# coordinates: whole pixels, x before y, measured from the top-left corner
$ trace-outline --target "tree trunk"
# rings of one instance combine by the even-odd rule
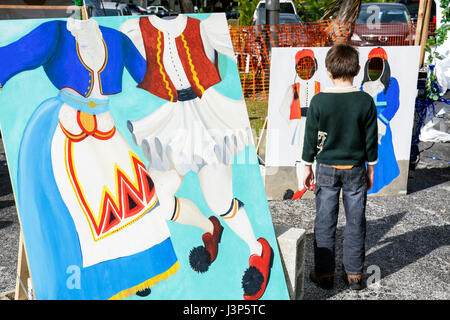
[[[182,13],[192,13],[194,12],[194,8],[193,5],[192,0],[180,0],[180,8]]]

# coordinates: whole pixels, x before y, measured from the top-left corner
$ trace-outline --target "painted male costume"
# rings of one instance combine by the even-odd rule
[[[232,99],[222,94],[215,86],[222,82],[218,64],[219,53],[235,59],[228,33],[219,33],[223,30],[228,30],[224,16],[212,14],[203,21],[180,14],[174,20],[163,20],[155,16],[127,20],[119,29],[130,37],[147,61],[147,71],[139,87],[165,100],[164,104],[152,113],[141,119],[127,123],[137,145],[141,145],[152,169],[159,176],[163,176],[165,181],[173,180],[173,193],[177,191],[185,175],[191,170],[198,174],[201,190],[208,205],[215,215],[220,216],[240,238],[248,244],[250,249],[249,268],[245,271],[242,282],[245,299],[259,299],[264,293],[269,277],[272,250],[268,242],[263,238],[256,240],[243,203],[233,195],[232,165],[234,156],[252,144],[252,135],[243,99]],[[191,267],[197,272],[206,272],[217,255],[217,247],[220,236],[214,231],[212,245],[203,239],[208,252],[206,265],[198,263],[196,248],[191,251],[190,259]],[[202,228],[205,224],[201,217],[194,218],[189,215],[189,210],[182,210],[167,219],[181,223],[179,216],[184,214],[184,220],[189,220],[191,225]],[[212,215],[209,219],[214,222],[216,231],[220,229],[219,219]],[[259,273],[260,277],[253,277],[252,272]],[[215,246],[214,250],[207,249]]]
[[[0,49],[0,82],[3,86],[13,75],[43,66],[47,77],[59,91],[58,95],[43,102],[30,118],[23,134],[19,155],[18,172],[18,206],[24,225],[25,242],[35,248],[28,252],[32,272],[38,269],[39,279],[33,286],[38,299],[90,299],[123,298],[152,285],[176,272],[178,265],[166,223],[152,212],[159,206],[153,183],[144,165],[115,127],[113,119],[108,110],[109,100],[107,96],[122,92],[122,70],[127,69],[137,83],[141,82],[145,72],[145,61],[129,39],[117,30],[98,26],[94,20],[78,21],[71,19],[67,21],[51,21],[42,24],[20,39]],[[70,290],[66,284],[67,276],[66,271],[69,266],[79,266],[83,290]],[[114,275],[114,281],[107,280],[108,275]]]
[[[300,77],[298,81],[288,87],[279,109],[281,116],[288,122],[289,134],[289,144],[295,148],[296,169],[298,184],[298,190],[291,199],[300,199],[306,190],[303,184],[303,175],[304,167],[301,163],[301,158],[303,146],[303,142],[305,131],[306,116],[312,97],[316,94],[320,92],[320,82],[314,80],[313,75],[310,79],[305,80]],[[302,49],[295,54],[295,66],[299,63],[300,59],[310,57],[315,63],[315,71],[317,71],[317,63],[313,51],[309,49]]]
[[[142,81],[138,86],[168,102],[149,116],[137,121],[130,121],[128,125],[137,144],[142,144],[151,167],[160,170],[175,169],[181,176],[192,170],[197,173],[205,164],[230,164],[234,155],[243,150],[252,140],[251,132],[243,106],[243,101],[228,98],[219,93],[213,86],[221,81],[215,52],[206,52],[203,45],[207,40],[202,38],[199,20],[190,17],[186,17],[185,28],[171,29],[156,28],[158,20],[145,18],[139,19],[139,26],[147,60],[147,71]],[[216,60],[215,64],[210,60]]]
[[[397,79],[390,76],[390,71],[387,54],[383,48],[375,48],[370,51],[365,68],[364,79],[360,89],[370,94],[373,98],[377,108],[379,141],[378,142],[378,162],[375,166],[374,179],[374,184],[371,190],[368,191],[368,194],[376,193],[386,186],[390,184],[400,173],[399,167],[396,159],[392,139],[392,132],[390,126],[390,122],[397,112],[399,108],[399,85]],[[383,71],[380,77],[374,81],[370,81],[368,74],[368,69],[369,61],[374,58],[380,58],[383,62]]]

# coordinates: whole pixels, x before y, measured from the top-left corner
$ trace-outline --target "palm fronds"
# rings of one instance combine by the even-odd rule
[[[358,17],[361,7],[361,0],[337,0],[330,3],[325,6],[325,10],[323,15],[321,19],[324,20],[331,19],[335,20],[344,21],[348,23],[354,23]]]

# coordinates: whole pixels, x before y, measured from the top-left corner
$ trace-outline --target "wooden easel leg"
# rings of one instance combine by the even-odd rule
[[[23,235],[21,231],[20,235],[17,270],[16,286],[14,300],[27,300],[33,298],[31,292],[32,292],[31,283],[31,278],[29,270],[28,263],[25,246],[24,245]]]
[[[259,137],[256,149],[256,152],[259,156],[260,149],[263,144],[265,144],[265,142],[267,127],[268,117],[266,117],[262,128],[259,134]]]
[[[426,46],[429,33],[429,23],[431,12],[432,4],[433,0],[427,0],[425,12],[425,15],[423,23],[423,28],[420,43],[421,49],[420,54],[419,67],[422,67],[424,64],[425,50],[425,46]]]

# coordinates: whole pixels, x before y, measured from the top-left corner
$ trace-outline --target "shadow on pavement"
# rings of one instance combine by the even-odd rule
[[[414,176],[408,180],[407,194],[411,194],[446,182],[450,180],[450,167],[443,168],[430,168],[416,169],[409,174]]]
[[[0,201],[0,209],[6,208],[12,206],[16,205],[15,204],[15,201],[11,200],[7,200],[5,201]]]
[[[14,221],[0,221],[0,229],[6,228],[6,227],[10,226],[13,222]]]
[[[450,225],[438,226],[427,226],[389,237],[385,237],[397,224],[401,223],[402,219],[408,212],[401,212],[376,220],[367,222],[366,249],[366,258],[365,267],[374,265],[379,267],[381,272],[381,280],[415,262],[437,249],[441,247],[450,245]],[[331,290],[324,290],[319,288],[309,280],[309,273],[314,266],[313,249],[313,234],[308,234],[306,247],[307,263],[310,269],[305,269],[305,294],[304,299],[327,299],[334,296],[347,289],[342,280],[342,244],[344,227],[339,227],[336,232],[336,254],[335,287]],[[365,274],[364,281],[366,281],[369,275]]]

